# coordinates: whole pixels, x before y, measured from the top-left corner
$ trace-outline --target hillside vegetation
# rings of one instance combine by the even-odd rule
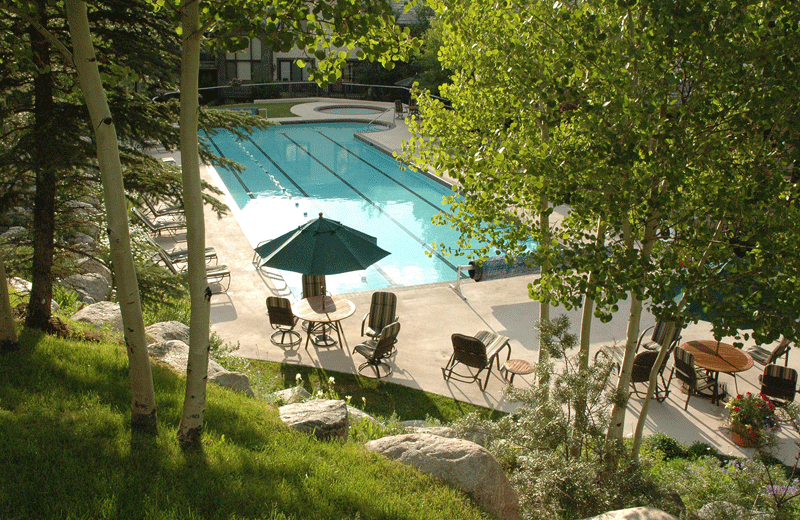
[[[32,332],[22,332],[22,351],[0,355],[0,508],[2,519],[67,518],[239,519],[243,518],[390,519],[481,519],[484,515],[462,494],[410,468],[367,452],[360,443],[324,443],[284,427],[274,406],[258,399],[250,399],[209,384],[203,444],[197,451],[181,451],[176,436],[183,400],[184,384],[180,376],[163,366],[153,365],[159,420],[157,433],[130,432],[130,397],[125,348],[113,344],[70,341]]]

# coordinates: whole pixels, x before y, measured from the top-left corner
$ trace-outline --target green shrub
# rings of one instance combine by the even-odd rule
[[[507,388],[506,398],[519,404],[514,412],[496,422],[481,421],[477,416],[470,415],[456,425],[456,431],[478,433],[486,437],[488,448],[511,475],[511,480],[519,494],[523,517],[532,519],[549,518],[575,519],[593,516],[610,510],[643,505],[652,505],[665,510],[677,508],[666,501],[660,487],[637,466],[625,463],[624,448],[621,444],[606,439],[608,420],[608,403],[603,396],[607,388],[609,368],[605,362],[596,363],[587,370],[580,370],[577,356],[567,355],[576,345],[576,338],[568,333],[569,322],[565,316],[540,325],[540,344],[547,349],[551,359],[563,361],[564,369],[557,373],[551,361],[535,366],[535,381],[528,389]]]

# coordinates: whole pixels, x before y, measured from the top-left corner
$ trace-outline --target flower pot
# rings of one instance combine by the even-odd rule
[[[732,439],[735,444],[741,447],[752,448],[759,447],[761,443],[761,438],[760,431],[753,429],[743,429],[739,430],[732,430],[731,433]]]

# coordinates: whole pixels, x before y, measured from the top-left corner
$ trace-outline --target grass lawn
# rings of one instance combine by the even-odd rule
[[[34,332],[22,332],[22,351],[0,355],[0,509],[3,520],[40,518],[271,519],[393,519],[477,519],[485,516],[462,494],[408,467],[367,452],[360,442],[322,442],[284,427],[276,407],[265,400],[249,398],[209,384],[202,445],[196,450],[181,450],[176,436],[185,390],[182,376],[157,363],[152,364],[160,426],[154,434],[130,431],[130,392],[125,348],[119,345],[62,340]],[[355,381],[337,373],[335,387],[366,398],[379,414],[399,399],[386,384],[369,381]],[[277,387],[294,385],[298,370],[308,387],[331,376],[327,373],[257,364],[251,366]],[[419,391],[415,401],[430,414],[446,417],[460,408],[458,404],[445,404]],[[401,407],[403,415],[420,417],[409,408]],[[404,395],[409,399],[416,393],[409,389]],[[261,381],[256,386],[264,390],[268,383]]]
[[[261,115],[265,115],[269,118],[292,117],[298,117],[293,113],[291,111],[291,107],[303,103],[287,101],[288,102],[264,103],[246,103],[228,104],[216,107],[217,108],[258,108]]]

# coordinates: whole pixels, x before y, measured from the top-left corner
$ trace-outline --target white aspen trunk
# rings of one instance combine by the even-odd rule
[[[200,178],[199,149],[197,132],[199,107],[198,96],[199,62],[201,36],[199,17],[199,6],[197,0],[184,0],[181,5],[182,45],[182,62],[180,86],[180,139],[184,210],[187,224],[188,276],[191,303],[190,338],[185,399],[178,434],[179,441],[185,445],[195,443],[201,437],[204,420],[209,349],[211,291],[208,286],[205,263],[205,230]]]
[[[591,340],[591,327],[593,318],[594,300],[586,295],[582,311],[579,354],[580,366],[580,372],[587,372],[589,365],[589,352]],[[604,245],[604,238],[606,226],[601,217],[598,222],[596,234],[596,243],[598,247]],[[591,287],[596,283],[596,274],[593,272],[589,274],[588,286]]]
[[[625,352],[617,386],[617,394],[625,397],[624,402],[615,402],[612,409],[610,425],[607,438],[613,440],[622,440],[629,393],[629,387],[640,327],[640,322],[642,310],[642,302],[632,291],[631,296],[631,305],[627,330]],[[646,225],[640,255],[644,261],[649,258],[654,244],[655,219],[650,219]],[[628,248],[634,247],[631,227],[628,223],[623,229],[624,239]]]
[[[2,251],[0,249],[0,352],[7,350],[16,350],[19,346],[15,323],[11,306],[6,272],[4,264],[4,259]]]
[[[667,355],[668,347],[672,342],[677,330],[676,324],[678,320],[676,317],[669,325],[665,336],[668,340],[662,345],[655,363],[651,370],[646,398],[645,398],[635,431],[632,452],[633,461],[638,463],[640,450],[643,438],[644,427],[650,403],[654,394],[657,383],[658,370]],[[710,242],[699,262],[698,267],[702,267],[706,262],[712,246],[716,241],[723,227],[724,221],[720,221]],[[678,305],[678,313],[680,314],[687,304],[688,300],[688,293],[684,291],[684,295]]]
[[[124,335],[129,361],[129,371],[132,394],[132,412],[131,421],[134,426],[151,427],[157,424],[156,406],[151,368],[144,328],[138,283],[132,254],[128,224],[128,215],[116,132],[99,72],[90,33],[86,3],[81,0],[67,0],[66,5],[73,48],[73,59],[97,139],[97,153],[106,206],[108,225],[107,231],[112,258],[112,265],[123,322]]]
[[[540,231],[543,237],[544,237],[542,245],[549,248],[550,242],[549,218],[543,210],[540,214]],[[545,302],[540,302],[540,322],[549,321],[550,319],[550,304]],[[546,362],[549,358],[548,353],[542,347],[540,342],[539,349],[539,355],[538,362],[541,363]],[[544,261],[541,266],[541,275],[543,276],[550,268],[549,261]],[[548,203],[544,202],[542,206],[546,209]]]

